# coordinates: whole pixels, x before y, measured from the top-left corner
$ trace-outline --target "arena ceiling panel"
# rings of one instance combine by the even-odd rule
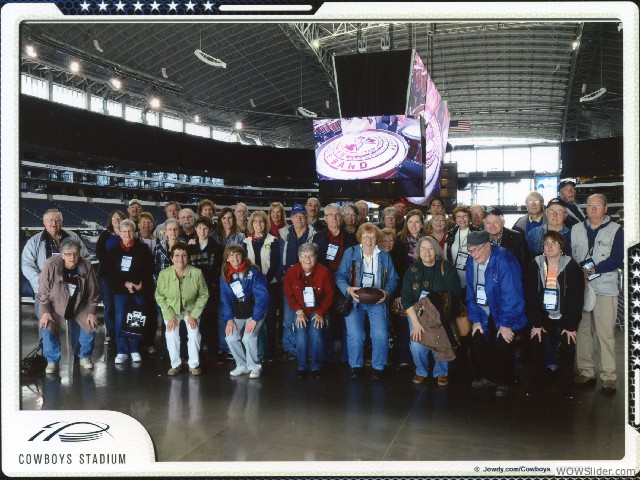
[[[393,49],[415,48],[420,54],[450,110],[452,120],[466,120],[472,124],[469,132],[449,134],[453,137],[530,137],[561,141],[622,136],[622,33],[617,22],[370,23],[168,23],[24,23],[21,32],[21,70],[36,76],[48,76],[65,85],[91,89],[92,94],[116,100],[123,97],[128,104],[148,109],[148,98],[158,95],[166,112],[191,120],[195,115],[222,130],[231,132],[237,121],[243,122],[242,142],[313,149],[312,121],[299,113],[299,106],[322,117],[338,117],[337,98],[333,79],[332,56]],[[226,68],[213,66],[194,53],[198,49],[206,60],[219,59],[226,63]],[[584,96],[606,87],[606,93],[590,101],[580,101]],[[74,58],[82,65],[80,71],[72,74],[67,67]],[[38,57],[32,58],[24,51],[27,44],[33,45]],[[124,84],[118,92],[109,81],[115,76]]]

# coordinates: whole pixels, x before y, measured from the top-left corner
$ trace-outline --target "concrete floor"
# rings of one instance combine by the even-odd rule
[[[21,384],[21,405],[24,410],[56,410],[99,409],[119,411],[136,419],[146,428],[154,442],[157,461],[314,461],[392,460],[396,461],[509,460],[612,460],[624,457],[625,386],[623,374],[619,375],[618,393],[610,397],[600,392],[601,385],[577,391],[574,400],[556,399],[554,384],[546,397],[527,398],[521,391],[507,398],[496,398],[492,392],[471,389],[469,376],[452,374],[448,387],[439,387],[433,382],[413,386],[411,373],[391,373],[381,382],[374,383],[369,378],[351,380],[345,367],[339,366],[327,371],[322,379],[297,379],[295,362],[268,364],[261,379],[231,378],[228,373],[235,365],[215,366],[211,359],[203,359],[203,376],[193,377],[186,372],[173,378],[168,376],[169,361],[163,348],[154,356],[144,356],[141,364],[114,365],[115,347],[103,346],[104,328],[99,327],[93,358],[95,369],[87,372],[69,357],[62,333],[63,356],[59,374],[23,378]],[[36,345],[38,337],[32,306],[26,305],[21,314],[21,347],[24,355]],[[623,372],[625,334],[617,330],[618,368]]]

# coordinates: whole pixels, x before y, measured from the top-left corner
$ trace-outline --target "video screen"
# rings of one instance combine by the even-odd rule
[[[392,115],[313,120],[314,132],[317,176],[320,181],[337,180],[370,180],[423,179],[424,148],[423,150],[424,122],[420,116]]]

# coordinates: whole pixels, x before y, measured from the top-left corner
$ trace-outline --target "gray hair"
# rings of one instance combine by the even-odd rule
[[[120,231],[124,228],[122,227],[127,227],[131,228],[134,233],[136,229],[136,226],[134,222],[128,219],[124,219],[126,220],[122,220],[119,226],[119,231]]]
[[[180,214],[186,211],[187,212],[191,213],[191,216],[195,218],[196,215],[194,211],[190,208],[184,208],[179,211],[179,217],[180,215]]]
[[[318,249],[317,244],[313,243],[304,243],[299,247],[298,252],[298,256],[302,255],[304,253],[310,253],[315,257],[317,258],[318,254]]]
[[[607,198],[604,194],[600,193],[596,193],[591,195],[587,198],[587,203],[594,197],[598,197],[602,198],[603,202],[604,205],[607,206]]]
[[[385,208],[382,212],[381,219],[383,223],[385,217],[389,215],[393,215],[397,220],[398,216],[398,213],[396,208],[392,206],[390,206]]]
[[[436,260],[444,259],[444,254],[443,250],[438,243],[436,239],[430,236],[424,236],[419,238],[414,249],[414,258],[419,260],[420,256],[419,254],[421,245],[425,242],[428,242],[433,247],[435,252]]]
[[[81,241],[75,239],[70,237],[67,237],[61,241],[58,248],[61,253],[68,250],[75,249],[79,252],[83,249],[82,248]]]
[[[54,213],[60,216],[61,223],[63,221],[63,217],[61,212],[57,209],[49,209],[44,213],[43,217],[43,221],[49,213]]]
[[[180,228],[180,224],[178,219],[174,218],[170,218],[165,221],[165,228],[170,223],[176,223],[178,227],[179,228]]]
[[[327,215],[330,208],[334,208],[338,210],[338,213],[342,214],[342,211],[339,205],[335,203],[330,203],[324,207],[324,214]]]

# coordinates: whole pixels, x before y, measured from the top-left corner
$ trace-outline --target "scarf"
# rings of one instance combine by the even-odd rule
[[[269,233],[270,233],[277,238],[280,238],[279,229],[285,227],[286,225],[285,221],[280,222],[282,223],[276,224],[276,223],[272,221],[271,224]]]
[[[230,282],[232,275],[234,274],[243,272],[246,267],[246,263],[242,262],[237,269],[234,269],[230,263],[227,263],[227,267],[226,280],[228,282]]]
[[[135,243],[135,240],[131,242],[131,243],[128,247],[124,245],[124,244],[121,238],[120,243],[120,248],[126,253],[128,253]]]

